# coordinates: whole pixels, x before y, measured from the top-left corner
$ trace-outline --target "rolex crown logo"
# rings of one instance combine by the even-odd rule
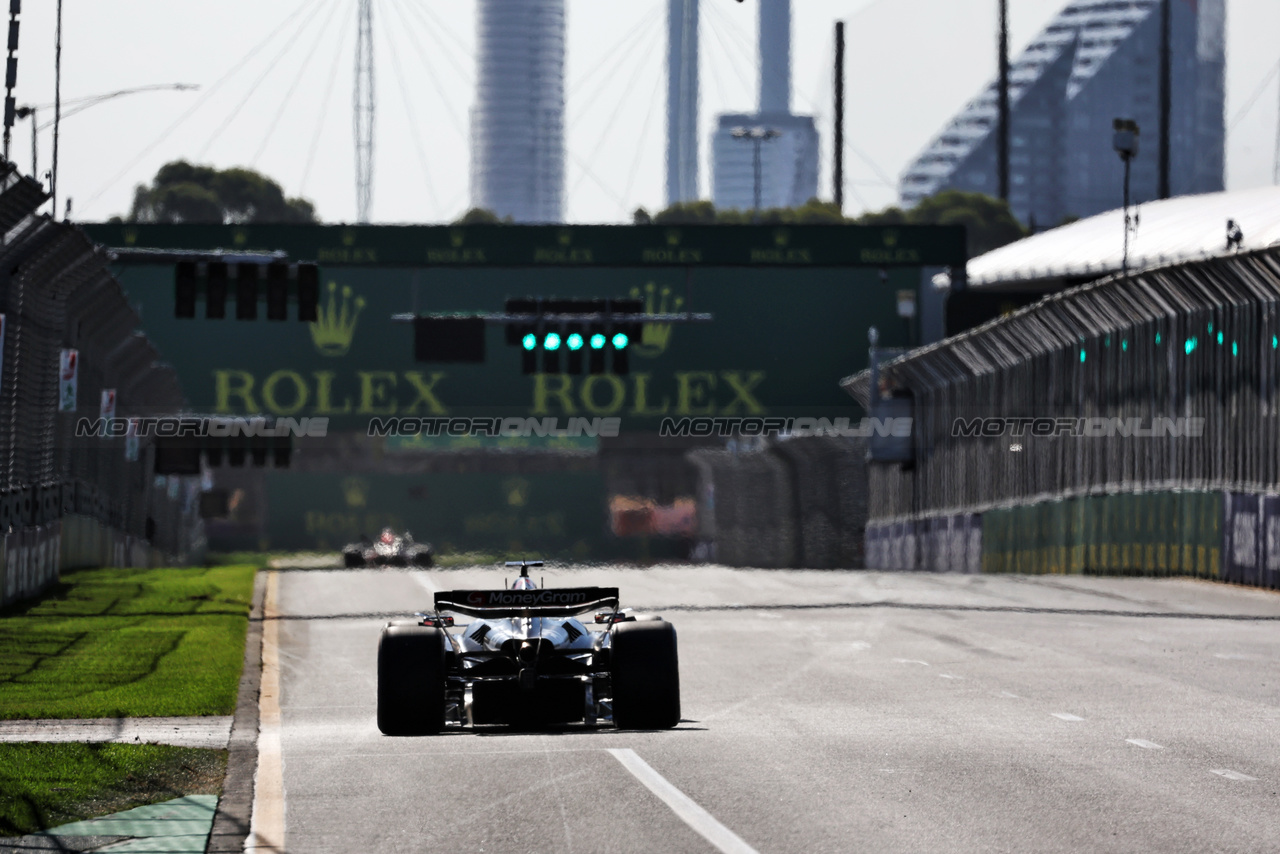
[[[460,229],[451,229],[449,233],[450,241],[453,248],[457,249],[462,247],[465,240],[465,232]]]
[[[663,286],[660,290],[654,282],[644,285],[643,294],[640,288],[632,288],[630,294],[631,298],[642,298],[644,302],[644,313],[649,315],[678,313],[684,307],[684,298],[677,296],[673,296],[671,287]],[[633,347],[639,355],[651,358],[662,354],[669,344],[672,331],[672,323],[644,323],[642,329],[641,340]]]
[[[892,248],[897,244],[899,237],[899,232],[895,229],[888,229],[883,234],[883,240],[885,247]]]
[[[681,232],[677,229],[668,229],[665,235],[666,241],[669,246],[674,247],[679,245],[682,237]]]
[[[344,246],[349,247],[353,246],[355,244],[357,237],[355,230],[347,227],[343,232],[341,239]]]
[[[774,236],[775,244],[779,247],[784,247],[789,243],[790,233],[788,229],[783,228],[775,229]]]
[[[352,290],[348,285],[342,288],[340,301],[337,293],[338,289],[336,282],[330,282],[328,286],[328,298],[318,311],[318,319],[309,325],[313,342],[321,354],[327,356],[344,356],[349,350],[356,326],[358,317],[365,304],[363,297],[352,298]]]
[[[572,241],[572,232],[568,229],[561,229],[558,233],[558,241],[560,245],[566,247],[570,245]]]
[[[352,476],[343,479],[341,486],[345,501],[348,506],[354,508],[362,507],[366,505],[369,486],[368,482],[362,478]]]

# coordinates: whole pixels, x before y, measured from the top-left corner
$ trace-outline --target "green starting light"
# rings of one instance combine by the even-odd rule
[[[1280,336],[1273,336],[1272,343],[1273,349],[1280,349]]]
[[[538,340],[536,335],[532,333],[527,333],[522,339],[522,348],[527,351],[532,351],[536,349],[538,344]]]
[[[1155,344],[1160,345],[1162,341],[1162,337],[1161,333],[1157,332],[1155,336]]]
[[[1224,341],[1224,335],[1220,330],[1217,335],[1217,344],[1222,345]]]
[[[612,343],[615,350],[625,350],[629,343],[629,338],[625,333],[619,332],[613,336]]]
[[[1086,362],[1086,352],[1083,348],[1080,351],[1080,361],[1082,364]]]
[[[554,352],[560,348],[562,342],[561,337],[557,332],[549,332],[544,339],[544,348],[548,351]]]
[[[595,350],[600,350],[604,348],[607,340],[605,335],[601,333],[596,333],[591,336],[590,343],[590,347]]]
[[[1128,348],[1128,343],[1127,339],[1123,339],[1121,345],[1122,351],[1127,352]]]
[[[1239,348],[1238,347],[1238,342],[1232,341],[1232,353],[1233,357],[1238,357]]]
[[[566,340],[566,344],[571,351],[579,351],[584,345],[584,340],[582,335],[576,332],[570,334]]]
[[[1198,338],[1192,337],[1186,341],[1185,348],[1185,352],[1188,356],[1198,347]]]

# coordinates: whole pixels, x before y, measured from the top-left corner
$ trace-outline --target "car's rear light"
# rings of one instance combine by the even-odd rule
[[[602,612],[595,615],[594,621],[599,624],[610,624],[627,621],[634,621],[637,617],[621,612]]]
[[[422,616],[420,625],[435,627],[450,627],[455,625],[454,617],[450,616]]]

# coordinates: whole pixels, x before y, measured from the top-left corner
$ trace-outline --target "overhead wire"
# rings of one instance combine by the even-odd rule
[[[654,87],[640,132],[636,139],[636,148],[627,182],[623,192],[623,214],[626,215],[632,212],[626,209],[631,207],[630,199],[635,180],[638,173],[641,157],[645,149],[649,128],[656,104],[660,99],[661,86],[663,79],[662,75],[656,75]]]
[[[427,72],[427,77],[436,91],[457,134],[465,143],[468,139],[468,134],[465,128],[465,121],[456,113],[456,106],[442,86],[440,79],[419,41],[411,38],[409,42],[418,56]],[[405,25],[407,33],[409,22],[402,3],[398,0],[392,0],[394,6]]]
[[[474,52],[468,53],[461,46],[462,40],[448,25],[431,10],[428,4],[408,3],[407,10],[417,16],[427,33],[437,46],[441,48],[440,52],[459,74],[465,87],[469,89],[474,85],[474,77],[475,57]],[[461,58],[462,62],[454,55],[455,51]],[[448,35],[448,39],[442,38],[441,34]]]
[[[261,84],[277,67],[282,58],[295,48],[298,38],[319,18],[307,17],[292,35],[284,40],[284,46],[267,65],[215,132],[207,137],[197,156],[198,159],[203,159],[210,148],[233,123],[241,111],[253,97],[261,91]]]
[[[229,80],[268,44],[272,42],[285,27],[311,6],[308,0],[300,0],[298,6],[273,30],[238,60],[228,71],[203,93],[199,99],[122,168],[111,177],[84,205],[84,210],[90,207],[143,159],[162,143],[180,126],[199,109]]]
[[[706,17],[708,28],[719,44],[724,56],[725,63],[734,69],[738,76],[749,98],[755,86],[746,78],[739,62],[734,61],[733,53],[721,32],[720,28],[712,19],[715,14],[721,13],[717,10]],[[714,9],[714,4],[706,4],[700,8],[707,9]],[[711,62],[707,63],[713,68],[717,67],[718,63]]]
[[[639,77],[639,74],[632,74],[625,89],[618,98],[615,107],[608,120],[595,145],[590,148],[592,152],[600,151],[606,138],[624,107],[628,105],[628,99]],[[570,194],[573,194],[581,183],[581,175],[578,180],[570,190]],[[650,41],[659,40],[655,38]]]
[[[331,65],[330,73],[313,133],[299,186],[298,196],[304,195],[307,184],[322,135],[322,129],[330,107],[334,100],[332,96],[336,81],[338,69],[343,64],[335,60]],[[335,56],[341,56],[348,35],[351,31],[355,16],[347,16],[339,35]]]
[[[581,101],[575,100],[572,95],[572,88],[566,98],[566,110],[571,103],[573,105],[572,116],[565,131],[572,131],[583,116],[587,115],[591,106],[599,96],[608,90],[608,84],[631,57],[642,43],[647,44],[654,39],[650,29],[655,29],[660,35],[662,27],[652,28],[653,23],[658,20],[658,16],[651,16],[648,22],[639,29],[628,34],[629,43],[626,49],[621,52],[614,50],[607,55],[606,60],[613,60],[613,65],[608,73],[595,72],[601,82],[589,97]]]
[[[404,74],[394,39],[384,28],[383,39],[390,49],[393,70],[404,105],[407,119],[429,198],[436,211],[442,215],[442,210],[432,182],[423,142],[419,132],[418,123],[411,99],[409,97]],[[392,0],[391,7],[407,27],[408,22],[399,0]]]
[[[1252,109],[1268,87],[1271,82],[1280,72],[1280,60],[1270,69],[1258,86],[1227,127],[1226,135],[1229,139],[1231,134]]]
[[[284,95],[281,102],[281,107],[272,113],[272,117],[263,138],[250,162],[250,166],[255,166],[269,143],[300,82],[305,74],[319,46],[329,32],[329,28],[337,11],[341,7],[341,2],[329,2],[329,16],[317,32],[316,39],[300,66],[297,74]]]

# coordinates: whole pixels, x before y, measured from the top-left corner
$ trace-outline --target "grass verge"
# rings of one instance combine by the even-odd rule
[[[150,716],[225,715],[234,712],[253,586],[253,565],[200,568],[143,569],[119,568],[83,570],[65,575],[60,585],[46,598],[0,612],[0,719],[75,718]]]
[[[21,835],[186,795],[219,793],[226,766],[226,751],[154,745],[61,743],[57,744],[0,744],[0,837]]]

